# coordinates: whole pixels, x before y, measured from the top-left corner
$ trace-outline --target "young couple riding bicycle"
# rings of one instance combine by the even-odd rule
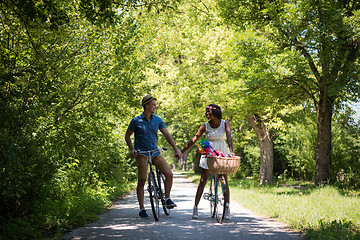
[[[196,134],[181,151],[177,147],[173,139],[165,126],[164,122],[158,116],[154,115],[156,108],[156,99],[147,94],[142,100],[142,104],[144,111],[141,115],[132,119],[126,132],[125,137],[126,142],[131,151],[131,156],[136,159],[138,173],[137,196],[140,208],[139,216],[143,218],[149,218],[144,206],[144,187],[146,182],[149,159],[151,157],[151,164],[155,165],[158,170],[165,176],[164,186],[165,190],[165,208],[171,209],[177,206],[170,198],[170,194],[173,181],[173,174],[170,167],[158,150],[158,129],[163,134],[165,138],[175,151],[174,158],[182,158],[182,154],[192,147],[199,138],[205,133],[205,136],[211,144],[213,148],[222,152],[226,155],[233,155],[230,125],[228,121],[222,120],[222,112],[219,106],[211,104],[207,106],[205,116],[210,120],[201,126]],[[201,175],[201,179],[197,190],[193,212],[193,218],[198,219],[198,205],[205,186],[210,173],[207,166],[207,160],[206,156],[202,156],[200,160],[200,166],[202,170]],[[227,194],[223,195],[225,219],[230,219],[229,197],[230,193],[227,184],[223,184],[224,190]],[[220,176],[224,183],[227,182],[227,174]],[[133,145],[130,137],[134,133],[135,139],[135,144]],[[155,150],[151,154],[148,150]],[[150,180],[150,173],[148,177]],[[162,184],[157,183],[158,186]]]

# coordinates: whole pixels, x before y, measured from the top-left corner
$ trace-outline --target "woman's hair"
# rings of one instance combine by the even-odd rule
[[[209,104],[206,108],[207,111],[209,109],[211,114],[215,116],[216,118],[221,119],[222,119],[222,113],[221,108],[217,105],[213,104]]]

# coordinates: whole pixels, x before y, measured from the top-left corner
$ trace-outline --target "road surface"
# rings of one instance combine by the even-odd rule
[[[196,220],[192,219],[192,210],[197,186],[180,174],[174,173],[174,183],[171,195],[172,199],[179,206],[170,212],[169,217],[162,213],[159,221],[155,222],[152,216],[149,200],[145,191],[146,208],[150,218],[148,219],[142,219],[138,218],[139,209],[135,192],[132,192],[124,198],[117,201],[109,211],[101,216],[99,220],[84,227],[76,229],[64,236],[64,240],[96,239],[96,240],[135,239],[217,239],[265,240],[298,240],[302,239],[299,233],[287,229],[285,225],[273,220],[260,217],[255,215],[235,202],[231,201],[231,220],[224,220],[223,224],[217,223],[215,219],[209,216],[209,201],[201,199],[199,206],[199,219]]]

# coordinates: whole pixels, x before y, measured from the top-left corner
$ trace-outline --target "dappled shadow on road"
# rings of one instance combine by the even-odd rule
[[[161,214],[159,221],[154,221],[149,204],[146,207],[151,219],[142,219],[138,218],[138,206],[135,192],[133,192],[123,199],[118,201],[112,210],[101,216],[100,220],[85,227],[75,230],[63,239],[169,239],[250,239],[254,240],[261,239],[300,239],[297,233],[287,231],[273,222],[256,217],[251,214],[235,203],[232,203],[232,220],[225,220],[223,224],[217,223],[215,219],[210,217],[209,208],[209,201],[202,199],[199,206],[199,219],[196,220],[192,219],[192,211],[194,195],[196,191],[196,185],[190,183],[184,178],[177,178],[176,183],[173,188],[173,198],[178,207],[171,211],[170,215]],[[148,197],[145,201],[148,202]]]

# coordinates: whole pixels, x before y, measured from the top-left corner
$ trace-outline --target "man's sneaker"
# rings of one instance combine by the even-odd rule
[[[144,210],[142,210],[139,212],[139,216],[142,218],[149,219],[149,217],[147,213],[146,214],[146,210],[142,209]]]
[[[225,220],[230,220],[231,218],[230,212],[230,208],[228,206],[225,211],[225,217],[224,215]]]
[[[198,219],[199,218],[198,213],[198,207],[194,206],[193,211],[192,219],[193,218],[194,219]]]
[[[170,198],[166,200],[166,207],[169,209],[171,209],[178,206],[176,205]]]

